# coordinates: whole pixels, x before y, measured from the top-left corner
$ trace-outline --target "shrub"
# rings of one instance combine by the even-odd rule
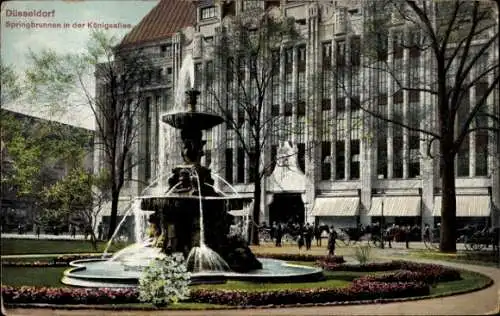
[[[370,246],[366,245],[357,245],[359,246],[355,248],[355,256],[358,261],[360,264],[364,264],[368,263],[369,260],[370,262],[371,256],[371,250]]]
[[[158,306],[162,306],[178,302],[179,300],[186,299],[189,295],[189,286],[190,273],[188,273],[183,255],[179,253],[162,256],[152,261],[150,265],[144,269],[140,279],[138,288],[139,294],[139,300],[151,303]]]

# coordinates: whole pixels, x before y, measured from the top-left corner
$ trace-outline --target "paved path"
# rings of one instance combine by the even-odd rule
[[[171,310],[159,311],[137,311],[83,310],[61,310],[39,309],[15,309],[7,310],[7,315],[44,316],[48,315],[69,316],[112,315],[129,316],[152,315],[184,316],[245,315],[312,315],[439,315],[493,315],[499,311],[500,289],[500,270],[496,268],[432,260],[418,259],[411,260],[432,263],[437,263],[453,267],[461,268],[485,274],[494,280],[495,284],[483,290],[461,295],[424,300],[395,303],[342,306],[303,307],[274,309],[253,309],[233,310],[175,311]]]

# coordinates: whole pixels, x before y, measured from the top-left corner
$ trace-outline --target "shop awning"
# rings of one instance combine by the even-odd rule
[[[456,195],[456,217],[485,217],[490,216],[491,210],[491,198],[487,195]],[[436,196],[434,200],[433,216],[441,216],[441,196]]]
[[[393,216],[397,217],[404,216],[420,216],[421,212],[421,196],[391,196],[387,197],[373,197],[371,207],[368,216]]]
[[[227,212],[231,215],[235,217],[243,217],[248,215],[248,211],[246,210],[230,210],[232,211]]]
[[[327,198],[319,198],[315,199],[314,205],[312,213],[313,216],[357,216],[359,209],[359,197],[329,197]]]

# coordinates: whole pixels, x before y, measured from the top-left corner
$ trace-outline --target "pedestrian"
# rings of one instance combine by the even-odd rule
[[[307,223],[304,230],[304,236],[306,248],[306,250],[310,250],[311,248],[312,239],[313,235],[313,230],[312,226],[308,223]]]
[[[335,250],[337,234],[335,230],[333,224],[330,228],[330,230],[328,240],[328,256],[334,256],[335,254]]]
[[[72,225],[71,230],[71,236],[72,238],[76,238],[76,229],[75,225]]]
[[[36,225],[36,234],[38,239],[40,239],[40,232],[41,228],[40,230],[40,225]]]
[[[98,240],[102,240],[103,236],[103,225],[101,221],[98,226]]]
[[[404,232],[405,236],[406,248],[409,249],[409,245],[411,232],[411,228],[410,225],[407,225],[405,230]]]
[[[281,242],[282,243],[283,230],[281,224],[282,223],[278,223],[276,230],[276,247],[280,247],[282,246]]]
[[[299,251],[301,251],[301,250],[304,245],[304,237],[302,233],[303,232],[299,232],[298,238],[297,239]]]
[[[424,241],[430,241],[430,229],[429,224],[426,223],[424,227],[424,231],[423,236]]]
[[[314,227],[314,237],[316,241],[316,245],[320,247],[321,247],[321,230],[318,224],[317,223]]]

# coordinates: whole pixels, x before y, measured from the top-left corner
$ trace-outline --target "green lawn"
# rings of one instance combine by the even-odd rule
[[[16,286],[17,287],[25,285],[26,286],[49,287],[58,287],[65,286],[60,281],[67,267],[48,267],[43,268],[21,267],[2,267],[1,273],[2,279],[2,285]]]
[[[437,251],[425,250],[413,250],[408,254],[412,257],[418,258],[440,260],[454,262],[458,262],[478,265],[491,266],[495,267],[499,265],[499,259],[498,254],[492,251],[484,251],[476,252],[472,251],[460,252],[451,254],[445,253],[441,253]]]
[[[107,244],[106,242],[98,242],[97,252],[89,241],[79,240],[48,240],[26,239],[1,239],[1,255],[30,254],[55,254],[103,252]],[[114,243],[109,251],[114,251],[121,249],[126,245],[122,243],[120,244]]]

